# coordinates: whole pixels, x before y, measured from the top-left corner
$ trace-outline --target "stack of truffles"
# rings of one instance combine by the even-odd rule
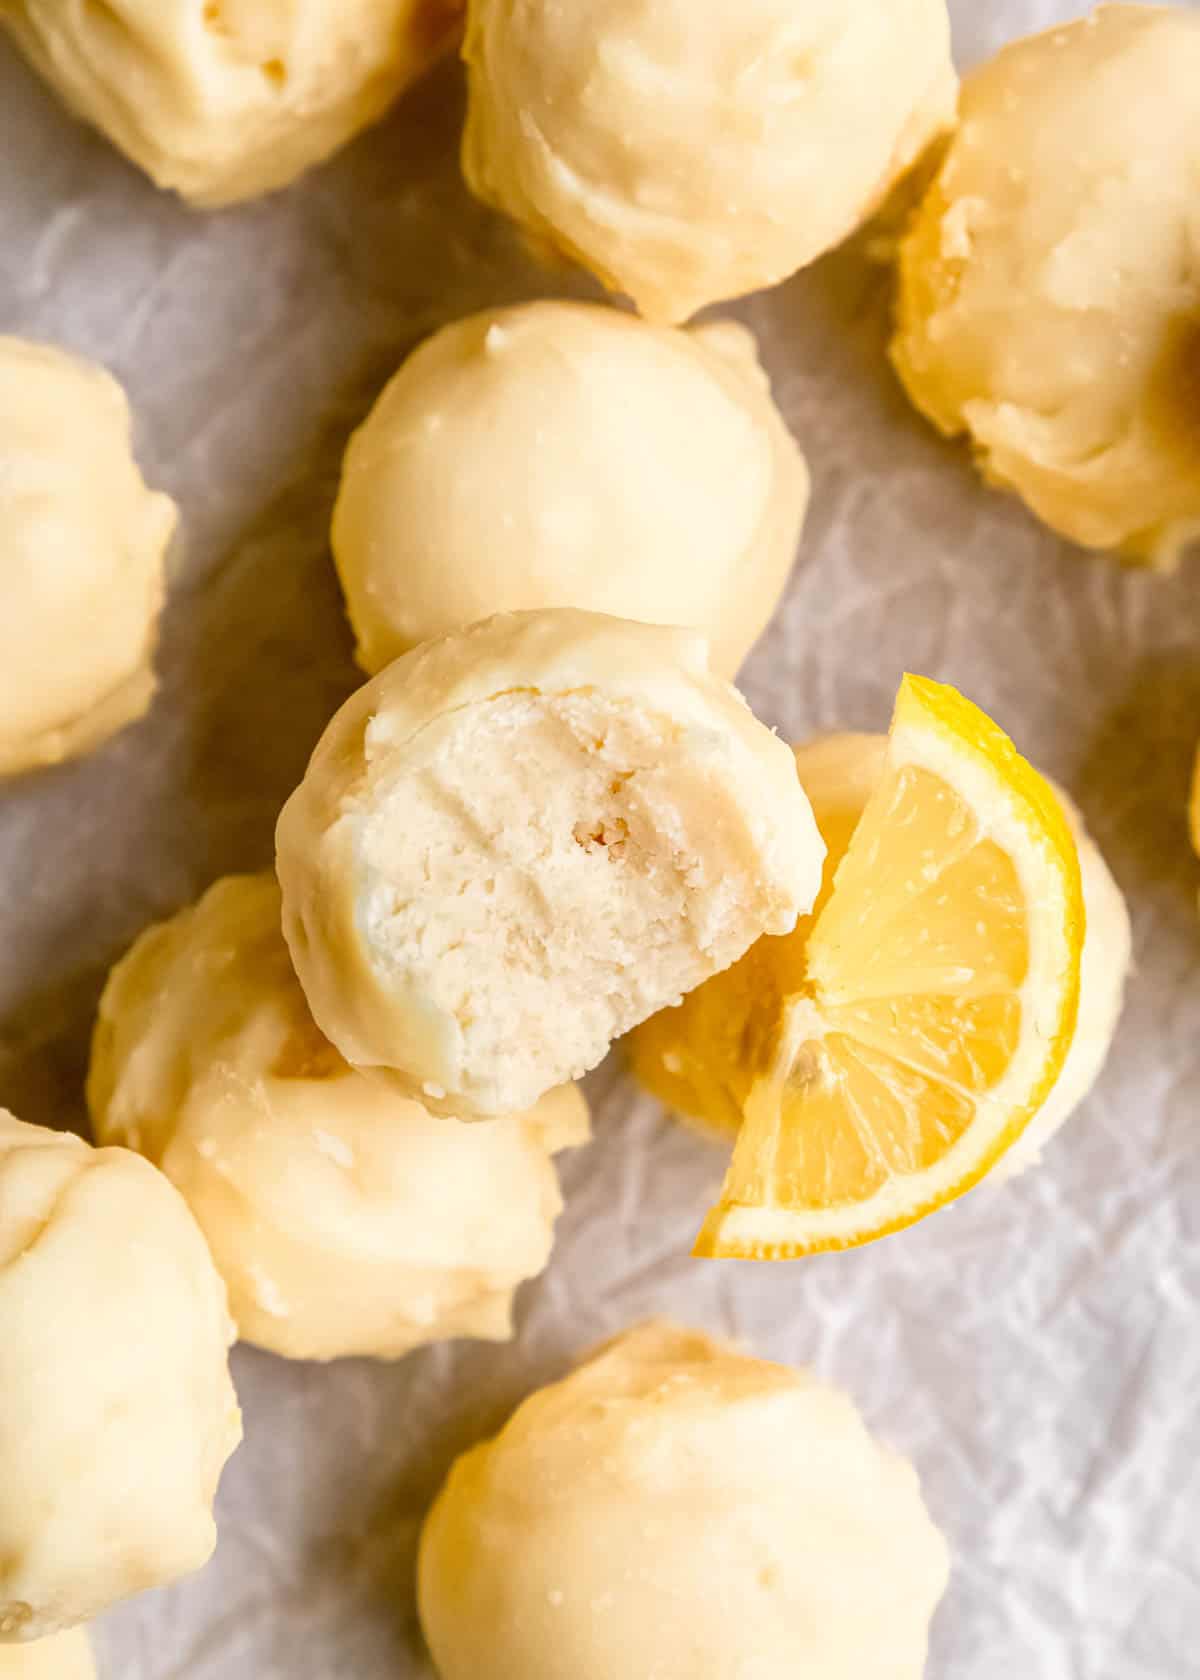
[[[212,1552],[216,1483],[242,1432],[227,1356],[236,1336],[290,1359],[389,1358],[450,1337],[510,1338],[516,1290],[547,1267],[561,1201],[554,1158],[590,1134],[581,1080],[623,1038],[632,1073],[671,1109],[731,1145],[727,1181],[696,1242],[699,1257],[786,1260],[874,1241],[1035,1160],[1101,1073],[1131,959],[1126,904],[1076,810],[972,703],[934,680],[905,678],[888,735],[837,734],[789,746],[753,713],[732,682],[781,600],[802,534],[810,476],[745,327],[694,313],[788,278],[900,197],[894,365],[914,402],[945,433],[969,438],[982,471],[1069,539],[1164,566],[1200,531],[1200,13],[1112,3],[1070,27],[1014,44],[957,86],[943,0],[469,0],[310,0],[296,7],[200,0],[9,0],[0,22],[63,100],[166,188],[205,209],[280,188],[345,142],[460,38],[468,72],[466,181],[543,252],[581,264],[637,308],[544,301],[490,310],[442,328],[402,365],[349,445],[331,539],[365,682],[332,718],[278,824],[276,870],[228,877],[135,941],[104,987],[86,1087],[95,1145],[0,1114],[0,1677],[70,1680],[93,1671],[80,1626],[123,1597],[179,1579]],[[595,1351],[457,1463],[424,1528],[418,1586],[422,1625],[443,1680],[919,1680],[949,1558],[909,1466],[876,1442],[844,1396],[701,1333],[656,1320]],[[0,773],[12,779],[94,749],[149,710],[176,508],[138,472],[126,397],[108,373],[54,347],[0,338]]]

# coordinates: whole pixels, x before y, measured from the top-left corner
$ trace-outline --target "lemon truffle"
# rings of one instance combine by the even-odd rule
[[[193,907],[145,933],[111,975],[102,1001],[88,1082],[96,1136],[140,1150],[170,1178],[190,1205],[228,1287],[232,1311],[243,1338],[288,1357],[327,1360],[350,1354],[395,1358],[420,1345],[459,1336],[499,1340],[511,1335],[514,1289],[546,1265],[561,1204],[552,1153],[587,1140],[588,1108],[576,1087],[554,1090],[528,1113],[474,1125],[431,1115],[418,1103],[352,1069],[316,1030],[291,967],[280,926],[280,894],[273,875],[226,877]]]
[[[147,711],[154,690],[153,655],[165,586],[165,556],[178,516],[169,497],[149,491],[132,456],[130,408],[120,385],[102,368],[50,346],[0,336],[0,776],[55,763],[86,752]]]
[[[513,217],[535,238],[578,260],[652,319],[675,323],[712,304],[783,280],[849,235],[953,116],[956,89],[945,0],[611,0],[579,6],[548,0],[469,0],[466,46],[470,96],[462,159],[468,183],[482,199]]]
[[[387,1071],[403,1092],[460,1117],[521,1111],[602,1060],[612,1039],[733,961],[762,933],[788,931],[818,889],[823,849],[788,748],[754,717],[737,691],[707,670],[704,641],[691,633],[574,611],[550,610],[499,616],[405,654],[349,699],[329,726],[278,824],[277,855],[287,941],[316,1023],[353,1065]]]
[[[960,127],[902,245],[893,361],[914,403],[947,435],[967,434],[986,479],[1016,492],[1047,525],[1086,548],[1116,551],[1134,561],[1168,565],[1200,532],[1200,233],[1196,212],[1200,127],[1200,13],[1175,6],[1109,4],[1078,22],[1017,42],[964,82]]]
[[[450,46],[461,27],[461,0],[230,0],[106,0],[105,5],[63,4],[61,0],[11,0],[0,9],[0,21],[44,78],[75,114],[97,128],[160,186],[175,190],[198,206],[211,207],[242,201],[286,185],[380,117],[394,99]]]
[[[807,923],[802,923],[791,937],[761,940],[740,963],[687,996],[680,1008],[660,1013],[632,1034],[627,1048],[634,1073],[654,1094],[682,1115],[723,1132],[735,1133],[741,1124],[744,1102],[757,1069],[746,1061],[746,1045],[757,1038],[756,1019],[777,1000],[804,985]],[[994,1171],[1005,1177],[1037,1162],[1045,1145],[1086,1097],[1103,1067],[1117,1026],[1131,960],[1131,924],[1123,896],[1073,805],[1059,792],[1078,845],[1087,927],[1081,963],[1079,1008],[1074,1036],[1066,1061],[1048,1099]],[[888,737],[882,735],[832,734],[796,749],[797,767],[828,849],[822,903],[865,807],[883,772]]]
[[[628,1331],[560,1381],[527,1398],[500,1434],[458,1459],[423,1529],[419,1560],[418,1601],[422,1625],[442,1680],[622,1680],[632,1675],[678,1680],[820,1676],[822,1680],[921,1680],[931,1619],[948,1581],[948,1549],[926,1510],[913,1467],[874,1440],[848,1398],[807,1374],[749,1357],[730,1346],[664,1322]]]
[[[0,1680],[96,1680],[96,1670],[87,1634],[81,1629],[73,1629],[64,1633],[21,1645],[0,1644]]]
[[[226,1359],[233,1332],[224,1289],[195,1221],[177,1191],[145,1159],[124,1149],[95,1149],[71,1135],[23,1124],[0,1109],[0,1643],[34,1640],[82,1623],[129,1594],[168,1583],[202,1566],[215,1545],[212,1504],[222,1467],[241,1439],[240,1417]]]
[[[732,677],[774,612],[793,561],[810,490],[806,465],[775,405],[750,332],[729,321],[684,332],[656,328],[618,311],[593,305],[541,302],[484,312],[441,329],[405,362],[349,446],[333,526],[333,545],[363,668],[372,672],[417,644],[500,611],[553,607],[584,608],[642,621],[693,626],[709,638],[713,668]]]

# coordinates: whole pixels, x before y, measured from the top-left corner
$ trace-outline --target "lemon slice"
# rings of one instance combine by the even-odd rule
[[[708,1216],[695,1250],[701,1256],[778,1259],[858,1245],[905,1227],[965,1192],[1015,1143],[1053,1088],[1070,1049],[1077,1014],[1085,917],[1077,847],[1057,796],[989,719],[950,687],[906,676],[899,692],[883,769],[814,921],[771,966],[788,984],[759,1043],[748,1025],[741,1044],[753,1070],[738,1100],[742,1122],[719,1204]]]

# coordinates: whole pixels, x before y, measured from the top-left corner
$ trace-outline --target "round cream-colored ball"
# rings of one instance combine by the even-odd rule
[[[96,1670],[88,1636],[82,1629],[73,1629],[63,1633],[22,1645],[0,1644],[0,1680],[96,1680]]]
[[[461,27],[462,0],[106,0],[106,4],[63,4],[63,0],[7,0],[0,17],[28,58],[75,114],[97,128],[161,187],[173,189],[200,207],[230,204],[282,187],[322,160],[383,114],[392,101],[452,44]]]
[[[782,995],[778,976],[785,972],[802,981],[808,924],[802,923],[788,941],[760,941],[743,960],[687,996],[680,1008],[660,1013],[632,1035],[627,1049],[635,1076],[670,1108],[718,1132],[736,1133],[756,1068],[745,1060],[746,1033],[764,1002]],[[1087,926],[1081,965],[1079,1006],[1074,1038],[1058,1080],[1046,1102],[993,1171],[993,1178],[1007,1178],[1038,1162],[1044,1147],[1090,1092],[1104,1065],[1117,1027],[1132,956],[1131,923],[1123,896],[1073,803],[1057,789],[1078,845]],[[839,733],[818,737],[796,749],[796,765],[827,848],[825,882],[831,884],[865,807],[883,773],[887,747],[886,735]]]
[[[176,1190],[145,1159],[125,1149],[94,1149],[74,1136],[24,1124],[0,1109],[0,1558],[0,1642],[34,1640],[85,1621],[127,1595],[168,1583],[202,1566],[216,1543],[212,1507],[220,1471],[241,1438],[240,1416],[226,1358],[233,1333],[224,1290],[197,1224]]]
[[[1169,564],[1200,531],[1200,218],[1196,213],[1200,126],[1200,12],[1177,7],[1111,3],[1075,23],[1011,45],[964,82],[960,128],[901,248],[899,309],[892,358],[914,402],[948,436],[966,432],[988,481],[1016,492],[1049,526],[1082,545],[1150,563]]]
[[[762,933],[788,931],[818,889],[823,849],[789,751],[751,712],[735,688],[707,671],[705,643],[694,634],[582,612],[549,610],[498,616],[404,655],[351,697],[333,719],[277,826],[277,859],[288,945],[316,1023],[353,1065],[387,1071],[402,1092],[459,1117],[520,1112],[600,1061],[614,1038],[733,961]]]
[[[466,46],[470,96],[462,159],[468,183],[481,198],[512,216],[534,237],[574,257],[653,320],[682,321],[701,308],[781,281],[838,243],[872,211],[935,135],[953,121],[955,88],[946,0],[598,0],[582,7],[549,0],[469,0]]]
[[[643,1325],[601,1349],[566,1378],[527,1398],[499,1435],[458,1459],[425,1525],[420,1546],[418,1594],[421,1622],[441,1680],[619,1680],[653,1675],[656,1680],[799,1680],[921,1680],[931,1618],[948,1582],[948,1549],[923,1504],[915,1470],[872,1438],[849,1399],[804,1373],[752,1358],[704,1335],[661,1322]]]
[[[498,1341],[511,1335],[514,1291],[546,1267],[561,1201],[552,1153],[587,1140],[587,1103],[573,1085],[551,1092],[529,1113],[475,1125],[430,1115],[421,1105],[352,1069],[317,1031],[291,966],[280,926],[280,893],[273,874],[220,880],[195,906],[143,934],[109,979],[101,1005],[87,1090],[97,1137],[143,1151],[180,1190],[195,1215],[228,1287],[233,1314],[243,1338],[288,1357],[326,1360],[348,1355],[396,1358],[418,1346],[463,1335]]]
[[[147,711],[155,687],[152,660],[165,586],[165,554],[176,524],[176,508],[167,496],[149,491],[132,456],[130,410],[122,389],[105,370],[50,346],[0,336],[0,776],[62,761],[86,752]]]
[[[648,622],[687,625],[709,637],[713,668],[732,678],[775,610],[794,558],[810,490],[806,465],[776,406],[751,333],[729,321],[684,332],[656,327],[596,305],[541,302],[478,314],[440,330],[407,360],[349,446],[334,519],[333,546],[363,667],[372,672],[419,643],[500,611],[548,607],[578,607]]]

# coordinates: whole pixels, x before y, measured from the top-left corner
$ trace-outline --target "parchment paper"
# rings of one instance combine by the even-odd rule
[[[244,1349],[233,1360],[248,1434],[221,1487],[219,1553],[201,1576],[113,1612],[96,1633],[104,1680],[416,1680],[427,1675],[413,1610],[412,1565],[418,1523],[451,1458],[588,1344],[651,1312],[672,1312],[781,1360],[810,1363],[854,1394],[876,1431],[914,1458],[955,1555],[953,1586],[935,1625],[929,1680],[1186,1680],[1200,1672],[1200,868],[1188,851],[1183,813],[1191,752],[1200,730],[1200,596],[1193,573],[1154,579],[1072,551],[974,478],[963,451],[942,444],[907,406],[883,359],[887,280],[853,248],[737,310],[759,333],[780,400],[813,465],[816,496],[788,600],[746,672],[757,710],[793,740],[825,727],[883,728],[904,667],[959,683],[1075,794],[1135,908],[1139,973],[1103,1085],[1031,1177],[979,1192],[909,1233],[857,1253],[775,1268],[691,1261],[688,1246],[722,1172],[721,1153],[674,1126],[610,1063],[591,1082],[597,1141],[564,1164],[568,1204],[551,1270],[521,1294],[519,1339],[501,1349],[463,1342],[386,1365],[296,1366]],[[105,970],[145,924],[190,900],[220,873],[267,864],[274,820],[324,722],[355,682],[326,536],[343,442],[405,350],[436,324],[488,303],[591,289],[580,277],[535,271],[503,224],[470,204],[456,173],[461,81],[450,65],[342,157],[291,191],[243,210],[199,217],[161,193],[72,120],[0,44],[0,330],[48,338],[106,361],[131,390],[147,476],[180,500],[185,526],[161,651],[162,691],[150,718],[88,761],[0,790],[0,1100],[28,1119],[82,1128],[86,1039]],[[1086,9],[1070,0],[952,0],[959,58],[965,66],[1012,36]]]

